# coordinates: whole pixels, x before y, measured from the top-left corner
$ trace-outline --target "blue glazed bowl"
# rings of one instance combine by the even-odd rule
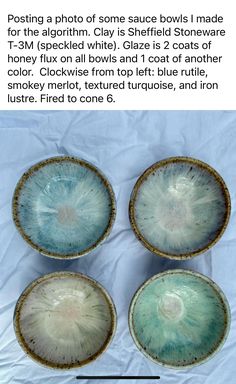
[[[13,199],[13,218],[17,228],[27,243],[44,255],[56,258],[76,258],[84,255],[96,248],[110,233],[115,217],[115,198],[111,185],[102,173],[93,165],[83,160],[69,156],[65,157],[53,157],[40,162],[30,168],[21,178],[16,187]]]
[[[161,161],[154,164],[143,173],[135,184],[130,201],[129,212],[131,225],[137,237],[142,243],[146,247],[155,254],[172,259],[186,259],[197,255],[207,250],[217,242],[225,231],[229,220],[231,207],[229,192],[221,176],[211,167],[202,161],[186,157],[173,157]]]
[[[129,320],[130,332],[137,346],[144,355],[156,363],[172,368],[186,368],[206,362],[210,358],[221,348],[227,336],[230,325],[230,310],[224,294],[214,282],[205,276],[195,272],[184,270],[170,270],[154,276],[143,284],[135,294],[130,305]]]

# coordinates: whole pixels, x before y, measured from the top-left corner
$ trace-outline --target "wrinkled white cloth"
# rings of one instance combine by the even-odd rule
[[[58,384],[77,382],[84,384],[92,381],[75,379],[77,375],[161,375],[160,383],[197,384],[234,384],[236,375],[235,355],[236,351],[236,236],[235,223],[236,209],[235,204],[236,192],[236,111],[56,111],[0,111],[0,296],[0,384],[14,383],[35,384],[43,383]],[[13,223],[11,213],[11,201],[15,186],[22,173],[35,163],[41,160],[59,154],[81,157],[93,163],[103,171],[112,183],[117,198],[117,217],[111,235],[96,251],[77,260],[71,261],[54,260],[41,255],[29,247],[18,233]],[[154,255],[143,247],[135,237],[130,227],[128,216],[128,206],[130,194],[137,178],[151,164],[161,159],[175,155],[183,155],[195,157],[208,163],[220,173],[228,186],[232,201],[232,212],[229,225],[221,240],[209,251],[191,260],[181,262],[168,260]],[[24,288],[33,280],[44,274],[58,270],[80,271],[98,280],[109,292],[114,300],[117,309],[118,321],[117,331],[113,341],[108,350],[95,362],[82,368],[68,371],[51,370],[38,365],[25,355],[16,341],[12,321],[15,303]],[[200,366],[180,371],[165,368],[151,362],[138,351],[130,335],[128,327],[128,310],[131,299],[136,290],[146,279],[159,272],[170,268],[189,268],[209,276],[222,288],[228,299],[232,314],[232,321],[229,336],[222,350],[210,361]],[[143,381],[152,383],[158,381]]]

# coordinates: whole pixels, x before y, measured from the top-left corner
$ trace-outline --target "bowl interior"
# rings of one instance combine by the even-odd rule
[[[115,316],[113,304],[111,300],[103,288],[92,280],[82,275],[65,273],[58,273],[53,276],[46,276],[33,283],[33,286],[28,288],[21,297],[17,304],[15,314],[15,329],[20,343],[29,355],[39,362],[55,368],[70,368],[83,365],[93,360],[104,351],[110,340],[114,330]]]
[[[138,236],[149,249],[164,256],[176,257],[193,255],[199,253],[212,245],[223,232],[227,223],[230,207],[229,197],[227,189],[221,177],[211,168],[205,164],[196,160],[176,158],[174,161],[170,160],[157,163],[143,174],[136,184],[133,195],[133,203],[131,209],[131,222]]]
[[[110,230],[114,208],[113,193],[111,187],[105,178],[96,168],[85,162],[70,158],[52,158],[32,167],[22,178],[18,184],[14,198],[13,213],[16,224],[21,233],[28,242],[42,253],[58,257],[80,255],[86,253],[98,244]]]
[[[217,351],[222,344],[228,332],[229,311],[227,302],[223,294],[215,284],[210,280],[204,276],[188,271],[178,270],[163,273],[154,277],[144,284],[136,294],[133,300],[130,311],[130,326],[133,337],[139,349],[144,352],[146,356],[158,363],[172,367],[183,367],[198,364],[209,358],[213,353]]]

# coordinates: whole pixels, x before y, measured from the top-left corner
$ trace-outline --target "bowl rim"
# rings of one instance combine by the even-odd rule
[[[100,169],[91,163],[86,160],[73,156],[53,156],[40,161],[34,164],[24,172],[18,181],[15,188],[12,200],[12,215],[15,226],[20,234],[23,238],[30,246],[41,254],[48,257],[52,258],[65,260],[66,259],[75,259],[83,256],[89,253],[94,250],[105,241],[110,234],[115,221],[116,213],[116,203],[115,194],[111,185],[108,179]],[[94,244],[82,251],[64,255],[56,252],[49,251],[45,248],[39,246],[38,244],[34,243],[24,230],[19,219],[18,210],[19,205],[18,203],[19,197],[21,192],[24,187],[26,181],[36,172],[49,164],[58,163],[62,162],[70,162],[87,168],[94,172],[102,181],[109,194],[111,201],[111,211],[108,223],[106,228],[102,235],[98,238]]]
[[[179,370],[188,369],[192,367],[198,366],[212,359],[222,348],[228,336],[230,329],[231,320],[231,316],[230,307],[227,299],[224,293],[221,289],[212,279],[205,275],[201,273],[194,271],[190,269],[181,269],[170,269],[159,273],[146,280],[143,284],[141,284],[134,294],[131,300],[130,307],[129,305],[128,320],[129,330],[135,344],[139,351],[145,355],[149,359],[153,362],[159,365],[169,368]],[[199,360],[191,364],[175,366],[164,362],[153,357],[149,355],[139,342],[134,330],[133,323],[133,317],[134,307],[139,296],[146,286],[150,284],[151,282],[170,274],[181,274],[192,275],[199,278],[203,280],[211,286],[220,298],[224,307],[225,319],[224,325],[225,323],[224,333],[219,343],[213,352],[209,354],[204,358]]]
[[[229,221],[231,210],[231,201],[229,191],[223,179],[219,173],[213,168],[208,164],[200,160],[191,157],[181,156],[176,156],[174,157],[169,157],[161,160],[153,164],[149,167],[140,175],[135,184],[132,191],[130,196],[129,207],[129,218],[132,229],[137,239],[150,251],[158,256],[166,257],[166,258],[178,260],[189,259],[207,251],[219,241],[225,231]],[[151,173],[164,166],[172,163],[180,163],[183,162],[195,165],[209,172],[214,178],[218,184],[224,196],[226,206],[226,210],[225,215],[222,226],[220,227],[216,236],[213,240],[203,247],[198,248],[197,250],[185,253],[177,254],[166,252],[158,248],[150,243],[143,235],[139,229],[135,217],[135,204],[138,192],[140,187],[147,179]]]
[[[44,366],[48,368],[65,370],[83,367],[84,366],[94,361],[98,358],[107,350],[113,339],[116,331],[117,323],[117,314],[115,305],[110,295],[104,287],[94,279],[84,274],[78,272],[64,271],[58,271],[52,273],[46,274],[39,277],[32,281],[23,291],[19,297],[16,303],[13,316],[13,324],[16,337],[19,344],[25,353],[33,360],[39,364]],[[93,286],[100,290],[104,297],[108,305],[111,317],[111,328],[108,334],[107,338],[101,348],[94,354],[92,356],[81,362],[71,363],[68,364],[54,363],[42,358],[32,351],[25,340],[21,332],[20,323],[20,315],[22,306],[29,295],[33,289],[38,285],[47,280],[59,278],[63,278],[66,277],[73,277],[81,279],[89,282]]]

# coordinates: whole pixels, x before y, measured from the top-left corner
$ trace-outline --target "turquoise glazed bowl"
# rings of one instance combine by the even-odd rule
[[[68,157],[53,157],[40,162],[30,168],[21,178],[16,187],[13,199],[13,218],[17,228],[27,243],[44,255],[56,258],[76,258],[84,255],[96,248],[110,233],[115,217],[115,197],[111,186],[107,179],[95,166],[81,159],[67,156]]]
[[[24,291],[17,302],[14,314],[14,328],[18,342],[29,357],[36,361],[50,368],[67,369],[79,367],[92,362],[100,356],[108,347],[113,337],[116,327],[116,311],[112,300],[104,288],[94,280],[82,274],[70,272],[55,272],[41,277],[30,284]]]
[[[130,222],[135,234],[146,248],[158,255],[173,259],[187,259],[206,251],[218,241],[224,232],[229,221],[231,206],[229,192],[221,176],[212,168],[204,162],[192,158],[182,157],[172,157],[156,163],[147,169],[140,177],[136,183],[131,196],[129,210]]]
[[[195,272],[178,269],[164,272],[154,276],[143,284],[135,294],[132,300],[129,313],[129,324],[131,334],[137,346],[143,354],[154,362],[172,368],[185,368],[201,364],[213,356],[222,346],[227,336],[230,325],[230,310],[224,294],[214,282],[205,276]]]

